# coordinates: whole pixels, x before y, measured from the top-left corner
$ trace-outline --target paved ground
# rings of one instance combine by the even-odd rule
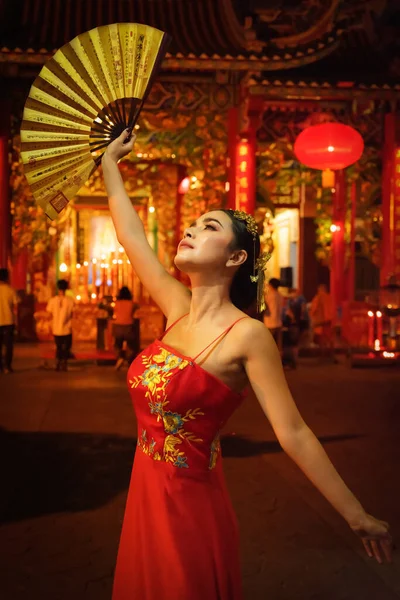
[[[0,498],[0,600],[110,600],[112,576],[135,444],[136,426],[122,372],[116,373],[111,367],[76,366],[67,373],[38,370],[40,361],[34,348],[22,345],[17,349],[16,374],[0,376],[0,445],[1,475]],[[252,395],[230,421],[223,442],[227,480],[241,527],[243,576],[246,600],[395,600],[400,598],[400,558],[396,552],[393,565],[380,566],[366,557],[359,541],[279,447],[272,431]],[[346,481],[372,514],[390,521],[395,539],[400,540],[400,454],[399,433],[400,421],[399,370],[350,370],[344,365],[322,365],[314,360],[306,360],[296,372],[288,372],[289,383],[302,413]]]

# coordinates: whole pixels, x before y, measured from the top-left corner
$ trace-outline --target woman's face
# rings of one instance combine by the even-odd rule
[[[232,257],[238,253],[231,250],[231,246],[234,239],[231,220],[229,216],[223,212],[216,210],[207,213],[198,218],[192,225],[185,230],[184,237],[181,241],[178,247],[175,259],[175,265],[182,271],[187,273],[196,272],[212,269],[219,272],[229,266],[236,266],[230,263]],[[242,259],[237,265],[244,261]]]

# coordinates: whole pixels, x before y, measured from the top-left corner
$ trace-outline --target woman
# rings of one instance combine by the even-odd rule
[[[253,270],[260,246],[253,218],[234,211],[215,210],[201,216],[185,231],[175,259],[176,266],[190,277],[192,292],[167,273],[148,244],[143,226],[126,193],[117,162],[133,148],[134,137],[127,131],[109,145],[102,161],[110,208],[117,235],[140,279],[167,318],[167,328],[163,336],[154,342],[135,359],[128,372],[128,382],[138,421],[138,443],[127,501],[114,581],[113,600],[238,600],[242,598],[239,563],[237,525],[223,479],[218,434],[231,414],[242,401],[244,389],[250,384],[282,447],[361,538],[368,554],[379,561],[391,559],[391,540],[388,524],[369,515],[340,478],[317,439],[304,422],[291,397],[282,369],[279,353],[270,333],[261,322],[250,318],[242,311],[255,300],[257,285]]]
[[[123,346],[125,341],[131,353],[128,359],[129,365],[139,350],[135,343],[135,339],[133,323],[134,315],[139,306],[133,302],[132,294],[127,286],[123,286],[120,290],[117,299],[115,303],[114,312],[113,333],[115,341],[115,347],[118,357],[116,364],[117,371],[124,363],[125,357]]]

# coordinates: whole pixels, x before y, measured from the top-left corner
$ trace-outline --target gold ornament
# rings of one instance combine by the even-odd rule
[[[255,259],[255,245],[258,234],[257,224],[256,223],[255,218],[243,211],[235,210],[232,215],[239,220],[246,222],[246,230],[253,236],[254,250],[253,254],[254,258],[253,269],[253,275],[250,275],[250,281],[253,283],[257,283],[257,312],[261,312],[265,310],[266,306],[265,302],[264,293],[265,271],[267,263],[271,257],[271,253],[261,253],[257,259]]]

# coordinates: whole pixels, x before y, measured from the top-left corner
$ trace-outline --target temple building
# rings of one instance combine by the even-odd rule
[[[300,289],[310,301],[319,283],[330,283],[334,288],[336,307],[340,309],[400,276],[400,35],[400,8],[394,0],[247,0],[63,0],[15,0],[0,3],[0,69],[2,92],[0,120],[0,263],[12,266],[14,286],[35,294],[38,331],[44,339],[49,332],[46,317],[40,318],[41,307],[57,277],[67,277],[82,314],[78,340],[94,339],[94,311],[100,296],[115,296],[121,284],[131,287],[143,310],[143,338],[154,337],[162,326],[162,318],[146,296],[114,234],[108,210],[101,170],[96,171],[57,221],[49,221],[32,198],[24,176],[19,151],[19,134],[24,104],[35,77],[57,49],[81,33],[101,25],[118,22],[140,22],[167,32],[173,37],[158,77],[138,120],[135,153],[121,164],[128,193],[146,226],[149,241],[167,269],[178,277],[173,261],[175,249],[185,227],[203,212],[220,207],[238,208],[255,214],[264,248],[273,252],[267,275],[280,278],[284,287]],[[310,126],[340,122],[360,132],[365,146],[360,160],[342,172],[341,177],[324,184],[321,170],[308,168],[298,160],[293,148],[298,135]],[[341,243],[341,262],[336,260],[335,243]],[[336,202],[340,190],[342,205]]]

